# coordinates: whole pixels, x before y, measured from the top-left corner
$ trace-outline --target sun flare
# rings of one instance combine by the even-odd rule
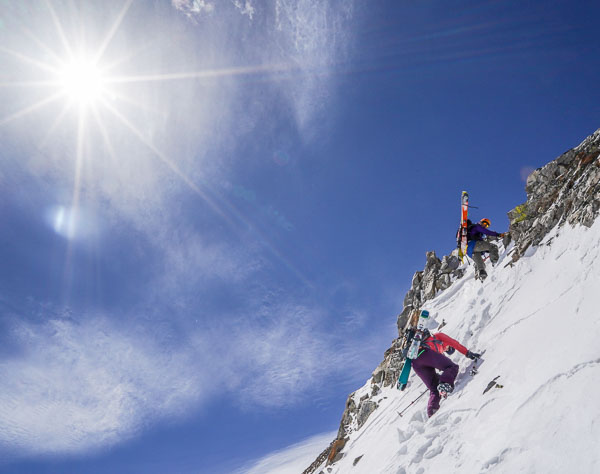
[[[65,95],[71,100],[82,105],[90,105],[102,97],[105,92],[105,81],[102,72],[94,62],[84,58],[77,59],[63,65],[59,74],[59,83]]]

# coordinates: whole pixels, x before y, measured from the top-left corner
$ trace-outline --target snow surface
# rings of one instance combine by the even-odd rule
[[[399,413],[424,390],[423,382],[412,372],[408,388],[402,392],[393,387],[386,388],[374,399],[379,405],[361,429],[351,434],[342,459],[323,471],[330,474],[389,473],[399,474],[444,472],[477,473],[495,472],[518,473],[600,473],[600,314],[600,222],[599,218],[592,228],[579,227],[554,229],[538,247],[532,248],[511,268],[508,248],[494,269],[487,261],[488,277],[483,283],[474,280],[472,264],[465,276],[424,306],[436,320],[431,329],[444,319],[448,323],[442,330],[475,352],[486,351],[474,377],[467,374],[472,362],[457,352],[452,357],[461,367],[455,390],[431,419],[426,416],[427,393],[400,417]],[[483,394],[484,390],[496,376],[499,385]],[[356,393],[367,393],[370,381]]]

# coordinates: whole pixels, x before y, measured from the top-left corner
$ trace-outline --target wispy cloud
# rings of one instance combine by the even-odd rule
[[[336,437],[336,432],[330,432],[317,435],[278,451],[271,453],[257,461],[251,463],[247,466],[237,471],[236,474],[297,474],[303,472],[328,445]]]
[[[279,83],[278,90],[286,99],[291,107],[299,132],[309,140],[317,131],[316,120],[326,107],[330,106],[334,95],[336,80],[334,74],[346,61],[351,53],[353,41],[352,24],[354,13],[354,0],[270,0],[257,10],[250,0],[232,0],[232,4],[239,13],[252,19],[259,15],[262,21],[255,22],[254,29],[248,30],[232,23],[228,14],[228,28],[241,30],[244,39],[237,57],[243,61],[253,57],[265,64],[288,64],[291,70],[284,81],[280,81],[281,71],[276,71],[274,81]],[[198,20],[202,19],[207,9],[196,5],[197,1],[179,0],[174,6],[192,18]],[[226,10],[225,3],[214,10],[211,21],[220,21]]]
[[[252,20],[255,10],[250,0],[246,0],[242,1],[240,0],[233,0],[233,2],[236,7],[240,12],[242,15],[246,15]]]
[[[298,128],[305,135],[309,137],[316,133],[314,120],[324,108],[331,105],[335,81],[332,75],[345,60],[350,51],[353,38],[350,26],[354,11],[354,1],[345,2],[310,0],[275,0],[276,16],[275,20],[279,46],[290,60],[299,67],[300,74],[288,86],[284,91],[293,107]]]
[[[51,320],[43,324],[30,324],[15,321],[10,334],[19,353],[0,362],[0,427],[0,440],[3,445],[29,453],[52,453],[79,452],[111,444],[134,435],[143,425],[165,416],[177,416],[192,404],[197,404],[208,395],[210,384],[203,378],[208,374],[193,370],[191,354],[164,348],[130,330],[119,328],[105,318],[91,318],[77,323],[68,319]]]
[[[172,0],[173,6],[187,15],[192,18],[196,15],[199,15],[211,13],[214,11],[214,3],[206,0]]]
[[[306,396],[306,391],[318,381],[322,381],[328,376],[340,375],[343,358],[350,355],[346,353],[336,353],[333,349],[336,345],[335,337],[324,332],[319,323],[325,316],[321,310],[291,305],[281,305],[273,310],[263,310],[263,314],[254,315],[250,321],[239,321],[239,325],[234,325],[233,346],[230,357],[238,361],[238,365],[230,365],[237,373],[253,375],[250,377],[236,378],[233,373],[230,379],[233,388],[244,393],[242,398],[253,404],[268,406],[292,406]]]
[[[378,344],[356,344],[356,320],[348,324],[340,323],[335,332],[324,326],[324,311],[290,302],[253,308],[236,320],[207,320],[201,316],[197,325],[191,320],[183,327],[172,321],[125,317],[123,323],[116,323],[106,317],[77,315],[77,320],[55,317],[43,323],[34,323],[12,317],[9,335],[13,353],[0,361],[0,443],[11,452],[39,454],[84,452],[109,446],[131,437],[147,426],[166,418],[175,419],[191,411],[201,411],[205,401],[228,394],[236,398],[243,409],[257,407],[291,407],[309,397],[318,398],[329,386],[323,382],[336,380],[354,384],[368,377],[373,361],[368,349]],[[367,339],[381,337],[372,333]]]
[[[229,337],[232,343],[224,357],[230,374],[227,378],[230,387],[247,406],[291,407],[310,397],[319,397],[329,390],[329,384],[322,384],[326,380],[332,383],[354,383],[367,379],[379,354],[372,354],[372,348],[380,347],[386,339],[383,328],[375,329],[367,327],[367,321],[356,320],[331,322],[332,315],[322,308],[304,305],[293,299],[283,298],[276,303],[252,310],[233,324]]]

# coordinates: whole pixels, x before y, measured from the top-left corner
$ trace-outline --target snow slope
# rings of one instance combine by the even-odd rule
[[[424,390],[424,385],[413,372],[407,390],[400,392],[394,387],[385,388],[375,399],[380,405],[359,431],[352,433],[344,451],[344,457],[323,471],[330,474],[366,473],[483,473],[488,472],[567,473],[599,473],[600,468],[600,226],[599,218],[592,228],[566,226],[552,231],[545,239],[511,267],[505,252],[495,269],[487,262],[489,276],[484,283],[474,280],[472,264],[464,277],[425,306],[439,324],[444,318],[448,324],[442,330],[472,350],[485,353],[474,378],[467,374],[472,362],[457,352],[451,358],[461,366],[455,391],[430,420],[425,414],[428,392],[400,417],[399,413]],[[369,382],[355,394],[356,401],[371,389]],[[484,390],[497,375],[496,382],[504,388],[495,387],[483,394]]]

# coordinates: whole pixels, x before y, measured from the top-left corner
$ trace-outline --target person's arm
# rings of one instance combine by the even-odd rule
[[[448,345],[454,348],[464,355],[467,356],[468,349],[461,344],[457,341],[445,334],[440,332],[435,334],[433,338],[440,340],[446,345]]]
[[[475,226],[477,231],[487,235],[495,237],[499,237],[501,234],[497,232],[490,230],[483,226],[479,224],[476,224]]]

